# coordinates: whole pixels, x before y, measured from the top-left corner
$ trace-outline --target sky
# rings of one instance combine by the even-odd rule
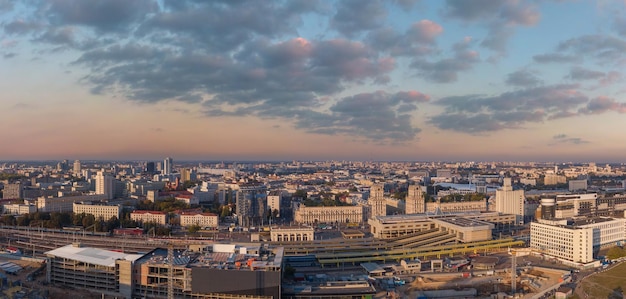
[[[626,78],[626,0],[471,0],[342,0],[247,1],[243,0],[0,0],[0,160],[77,159],[161,159],[169,155],[176,160],[337,160],[448,161],[573,161],[624,162],[626,150]]]

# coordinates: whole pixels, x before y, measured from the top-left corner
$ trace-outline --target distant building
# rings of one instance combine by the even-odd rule
[[[278,211],[278,215],[280,215],[281,206],[280,205],[282,198],[282,192],[280,191],[273,191],[272,193],[271,191],[267,197],[267,208],[272,214],[274,211]]]
[[[587,190],[588,186],[587,184],[587,180],[571,180],[568,182],[569,186],[569,191],[582,191]]]
[[[81,170],[81,162],[79,160],[75,160],[73,164],[73,172],[74,176],[80,177],[82,175]]]
[[[103,171],[99,171],[96,176],[96,180],[95,193],[99,195],[104,195],[105,199],[109,199],[109,200],[114,198],[114,178],[108,174]]]
[[[367,201],[370,208],[371,214],[370,216],[371,218],[379,216],[386,216],[386,201],[384,197],[384,184],[376,184],[370,187],[370,195]]]
[[[496,190],[496,194],[495,211],[505,214],[511,214],[516,215],[516,225],[523,225],[524,221],[525,212],[524,205],[525,199],[525,195],[524,190],[513,190],[511,183],[511,178],[504,178],[502,189]]]
[[[171,157],[166,157],[163,162],[163,167],[161,173],[165,175],[167,175],[172,174],[172,170],[173,160]]]
[[[265,220],[266,214],[267,194],[266,187],[262,185],[240,185],[236,193],[236,212],[239,225],[244,226],[248,226],[261,225]]]
[[[122,208],[118,205],[91,204],[82,203],[74,202],[73,205],[73,214],[79,214],[84,213],[93,215],[96,219],[100,218],[105,221],[110,219],[113,217],[120,219]]]
[[[307,207],[303,205],[298,205],[294,211],[294,220],[296,223],[312,225],[322,223],[330,224],[343,223],[363,223],[363,206],[335,206],[313,207]]]
[[[3,214],[19,215],[28,214],[34,213],[37,212],[37,206],[32,204],[4,204],[3,207]]]
[[[180,225],[184,227],[194,225],[198,225],[203,228],[210,227],[214,228],[218,226],[218,221],[219,217],[215,214],[211,213],[189,212],[183,212],[179,214],[180,221]]]
[[[426,212],[425,205],[424,192],[421,186],[417,185],[409,185],[407,193],[405,208],[405,214],[422,214]]]
[[[23,198],[23,194],[24,186],[21,182],[16,182],[18,183],[13,183],[5,184],[3,191],[3,199],[21,199]]]
[[[164,225],[167,223],[167,216],[166,212],[158,211],[138,210],[134,210],[130,215],[130,219],[142,223],[154,223]]]
[[[147,162],[145,171],[150,174],[154,174],[156,171],[155,163],[153,162]]]
[[[39,212],[73,212],[73,204],[76,202],[99,201],[105,199],[103,195],[80,195],[78,196],[52,197],[48,197],[44,196],[37,198],[37,208]]]
[[[284,226],[286,227],[272,227],[270,233],[270,237],[271,241],[275,242],[288,241],[314,241],[314,228],[312,227]]]

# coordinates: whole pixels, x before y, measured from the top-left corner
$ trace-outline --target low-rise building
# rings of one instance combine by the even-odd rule
[[[3,214],[20,215],[34,213],[37,211],[37,206],[32,204],[4,204],[3,207]]]
[[[288,241],[314,241],[314,228],[310,227],[299,227],[283,226],[281,227],[272,227],[270,231],[270,237],[271,241],[277,242]]]
[[[302,224],[309,224],[311,225],[321,223],[328,223],[332,224],[337,223],[363,223],[363,206],[333,206],[311,207],[307,207],[303,205],[299,205],[294,212],[294,222]]]
[[[93,215],[97,219],[109,220],[113,217],[120,218],[121,213],[122,209],[121,206],[117,205],[93,204],[83,203],[73,203],[73,212],[76,214],[84,213]]]
[[[130,215],[131,220],[143,223],[154,223],[164,225],[167,223],[167,214],[161,211],[139,210],[134,210]]]
[[[218,221],[219,217],[215,214],[211,213],[189,212],[181,212],[179,215],[180,221],[180,225],[183,226],[199,225],[201,227],[213,227],[213,228],[218,226]]]

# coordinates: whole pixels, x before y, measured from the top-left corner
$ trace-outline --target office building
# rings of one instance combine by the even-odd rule
[[[109,200],[114,198],[114,178],[108,174],[103,171],[99,171],[96,176],[95,189],[95,193],[99,195],[104,195],[104,198]]]
[[[4,184],[3,195],[2,199],[21,199],[23,198],[23,194],[24,186],[21,182],[18,182],[14,183]]]
[[[218,221],[219,217],[215,214],[211,213],[191,212],[183,212],[179,214],[180,221],[180,225],[184,227],[193,225],[197,225],[203,228],[216,228],[218,225]]]
[[[75,160],[73,164],[73,172],[74,176],[80,177],[82,175],[81,168],[81,162],[79,160]]]
[[[93,215],[97,219],[108,220],[114,217],[120,219],[122,208],[118,205],[91,204],[86,203],[74,202],[73,205],[73,214],[79,214],[84,213]]]
[[[155,162],[147,162],[145,171],[150,174],[152,174],[156,172]]]
[[[266,187],[263,185],[245,185],[243,184],[238,186],[239,188],[236,193],[236,212],[239,225],[247,227],[250,226],[261,225],[266,222],[265,217],[266,217],[267,191]]]
[[[164,211],[137,210],[130,213],[130,219],[136,221],[140,223],[154,223],[164,225],[167,223],[167,215]]]
[[[167,175],[172,174],[173,168],[173,159],[170,157],[168,157],[164,159],[163,163],[162,174]]]
[[[571,191],[586,191],[588,187],[587,180],[570,180],[568,183],[568,190]]]
[[[504,180],[502,188],[496,191],[495,211],[505,214],[511,214],[516,215],[516,225],[524,225],[525,208],[524,210],[525,195],[524,190],[513,190],[511,183],[511,178],[504,178]]]
[[[599,250],[608,247],[623,244],[626,238],[626,219],[617,219],[602,217],[597,217],[589,218],[585,217],[580,219],[561,219],[549,220],[541,219],[536,222],[531,223],[530,238],[530,247],[539,251],[544,254],[567,261],[580,264],[586,264],[592,262],[597,256]]]
[[[333,206],[311,207],[307,207],[302,204],[295,206],[294,213],[294,219],[295,223],[312,225],[325,223],[333,225],[337,224],[358,223],[364,223],[363,206]]]

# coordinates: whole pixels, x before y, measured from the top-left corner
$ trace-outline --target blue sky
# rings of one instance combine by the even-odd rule
[[[178,159],[252,159],[457,160],[622,161],[626,146],[619,128],[626,126],[623,71],[626,55],[625,1],[508,0],[388,1],[318,1],[80,0],[18,1],[0,0],[0,105],[5,109],[0,121],[11,146],[0,146],[0,159],[112,158],[147,159],[172,156]]]

